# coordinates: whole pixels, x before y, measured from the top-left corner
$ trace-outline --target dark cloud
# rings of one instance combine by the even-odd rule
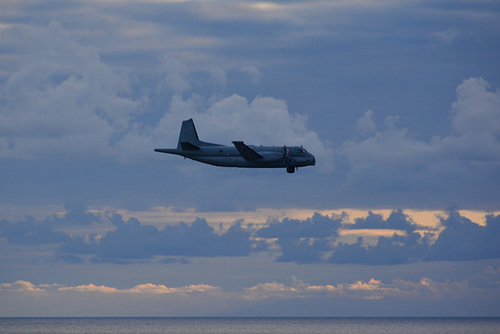
[[[95,254],[97,250],[98,244],[98,240],[99,236],[96,234],[91,234],[85,237],[80,235],[76,236],[73,236],[57,249],[61,259],[65,259],[64,254],[71,254],[73,257],[73,254]]]
[[[329,244],[335,240],[338,236],[338,230],[341,226],[344,216],[334,216],[330,217],[315,213],[312,218],[307,219],[303,221],[286,218],[280,222],[276,221],[270,223],[268,227],[258,230],[257,236],[263,238],[277,238],[276,244],[280,247],[281,254],[276,260],[283,262],[295,262],[304,263],[321,262],[324,252],[330,250]]]
[[[315,213],[312,218],[309,218],[304,221],[294,219],[286,218],[281,221],[274,221],[270,223],[268,227],[260,229],[257,234],[257,236],[265,238],[315,238],[338,237],[338,230],[341,226],[342,221],[344,217],[340,216],[332,216],[332,218]]]
[[[5,239],[7,242],[15,244],[35,245],[55,243],[60,243],[69,239],[69,236],[62,232],[56,231],[53,230],[53,223],[50,221],[37,221],[33,218],[28,216],[23,220],[15,222],[10,222],[6,220],[0,221],[0,239]]]
[[[168,225],[163,229],[159,229],[154,226],[141,224],[136,218],[132,218],[125,222],[121,216],[115,213],[109,216],[109,220],[116,226],[116,230],[107,233],[101,238],[92,237],[85,240],[79,236],[73,238],[60,247],[59,251],[74,254],[94,254],[93,261],[102,262],[119,262],[126,260],[151,259],[155,256],[168,256],[171,260],[174,256],[189,257],[240,256],[245,256],[252,252],[252,245],[250,239],[250,233],[242,228],[240,223],[235,223],[224,233],[220,235],[203,219],[197,219],[191,225],[181,222],[175,225]]]
[[[441,223],[445,228],[440,234],[437,240],[430,248],[425,260],[432,261],[453,261],[476,260],[498,258],[500,257],[500,216],[490,215],[486,216],[486,225],[484,226],[475,223],[455,211],[451,211],[446,219],[441,217]]]
[[[5,239],[8,243],[33,245],[68,242],[73,242],[68,234],[56,229],[61,228],[81,225],[88,226],[94,223],[101,223],[102,219],[99,214],[94,214],[88,211],[86,207],[79,203],[68,203],[65,206],[66,211],[64,215],[59,215],[55,214],[47,217],[39,221],[30,216],[26,216],[23,220],[13,222],[6,220],[0,221],[0,238]]]
[[[198,218],[190,224],[182,222],[159,229],[155,226],[143,224],[136,218],[131,218],[126,221],[117,212],[101,216],[90,212],[84,206],[68,204],[64,215],[53,215],[39,221],[27,216],[24,220],[12,222],[5,220],[0,221],[0,242],[22,245],[55,244],[54,256],[56,260],[74,263],[82,263],[89,259],[93,262],[132,263],[139,261],[152,261],[156,256],[161,263],[187,263],[191,257],[247,256],[255,252],[275,253],[277,262],[357,264],[379,265],[412,263],[423,261],[464,261],[500,258],[500,216],[488,215],[484,226],[476,223],[454,211],[450,211],[447,217],[440,217],[441,231],[437,238],[433,237],[435,230],[422,230],[400,209],[394,210],[387,219],[370,212],[366,218],[356,220],[355,224],[346,224],[347,217],[343,215],[327,217],[317,213],[312,217],[304,220],[286,218],[281,221],[271,221],[265,228],[254,225],[244,228],[241,221],[234,222],[226,231],[217,231],[203,219]],[[360,236],[355,243],[338,242],[341,229],[359,229],[374,230],[389,229],[397,231],[390,236],[379,236],[374,243],[368,243]],[[57,229],[62,227],[87,226],[95,222],[102,223],[105,219],[116,228],[103,234],[91,233],[70,235]]]
[[[53,215],[49,216],[44,219],[39,221],[30,216],[25,217],[24,220],[13,222],[6,220],[0,221],[0,238],[4,239],[8,242],[14,244],[35,245],[55,243],[70,242],[70,237],[65,233],[57,230],[58,228],[82,225],[88,226],[94,223],[99,223],[102,221],[100,215],[89,212],[84,205],[77,203],[68,203],[65,205],[66,213],[63,215]]]
[[[278,262],[286,262],[311,263],[322,262],[323,253],[330,250],[331,248],[329,244],[331,240],[324,238],[319,239],[299,238],[280,238],[277,242],[281,250],[281,254],[277,259]]]
[[[367,218],[355,218],[355,224],[345,226],[351,229],[389,229],[400,230],[410,232],[414,231],[418,227],[415,223],[408,215],[404,214],[402,209],[397,209],[392,211],[389,217],[385,221],[382,215],[378,214],[374,214],[373,212],[369,211]]]
[[[397,264],[413,262],[422,258],[428,248],[427,239],[415,231],[417,225],[400,208],[393,211],[387,219],[383,219],[382,215],[375,214],[370,211],[366,218],[359,218],[355,220],[355,224],[341,224],[346,220],[345,216],[334,216],[330,218],[316,213],[312,218],[304,221],[285,219],[281,222],[273,222],[266,228],[261,229],[257,232],[257,236],[265,238],[276,238],[276,244],[281,249],[281,254],[277,259],[278,261],[289,262],[310,263],[327,261],[333,263],[380,264]],[[357,242],[353,244],[341,243],[335,244],[341,227],[352,229],[390,229],[399,230],[406,233],[396,233],[390,237],[379,237],[376,246],[368,246],[364,244],[362,238],[358,238]]]
[[[370,245],[364,242],[363,238],[359,237],[355,243],[335,243],[338,232],[340,221],[336,222],[330,236],[326,233],[312,234],[309,230],[313,225],[310,220],[302,221],[293,221],[293,225],[286,218],[282,223],[274,222],[267,228],[262,229],[256,234],[261,237],[276,238],[275,244],[280,248],[281,254],[276,260],[284,262],[312,263],[325,261],[338,264],[363,264],[376,265],[412,263],[422,261],[461,261],[500,258],[500,216],[490,215],[486,217],[486,226],[479,225],[462,216],[457,211],[451,211],[447,219],[442,219],[441,223],[444,229],[434,243],[431,231],[422,233],[415,230],[420,227],[414,223],[401,209],[396,209],[385,221],[381,215],[371,213],[365,218],[356,219],[356,223],[350,228],[367,229],[392,229],[401,231],[389,237],[383,236],[378,237],[376,244]]]
[[[422,234],[408,230],[405,234],[395,234],[390,237],[379,237],[375,246],[364,245],[361,237],[356,244],[340,243],[335,249],[329,261],[335,263],[386,264],[393,264],[410,263],[420,261],[462,261],[492,259],[500,257],[500,216],[486,215],[486,225],[482,226],[461,215],[456,211],[450,211],[447,218],[441,218],[442,231],[434,243],[429,234]]]
[[[75,225],[83,225],[87,226],[95,223],[99,223],[103,221],[99,214],[95,214],[88,211],[86,206],[81,203],[77,202],[66,202],[64,207],[66,211],[65,215],[61,220],[68,224]]]
[[[398,264],[409,263],[421,260],[423,255],[426,254],[428,247],[427,239],[421,237],[420,233],[412,232],[405,235],[394,234],[390,237],[379,237],[375,246],[364,245],[362,237],[358,238],[357,243],[353,244],[340,243],[334,249],[333,255],[327,260],[332,263],[345,264],[349,263],[354,264],[367,264],[371,265]]]
[[[56,260],[69,263],[78,264],[84,263],[86,261],[81,257],[76,255],[65,253],[56,252],[55,256]]]

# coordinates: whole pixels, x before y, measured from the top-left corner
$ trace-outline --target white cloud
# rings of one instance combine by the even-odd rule
[[[260,299],[277,298],[283,298],[287,297],[296,296],[300,291],[296,287],[292,286],[287,286],[283,283],[273,282],[267,283],[260,283],[254,286],[245,289],[245,298],[251,300]]]
[[[463,82],[457,89],[457,101],[453,103],[451,111],[454,134],[444,138],[435,140],[434,144],[440,148],[444,156],[456,158],[463,158],[470,161],[485,161],[500,162],[500,91],[490,91],[490,86],[483,78],[471,78]]]
[[[373,135],[376,131],[376,125],[372,117],[373,117],[373,112],[372,110],[368,110],[362,118],[358,119],[356,124],[357,126],[358,131],[363,135]]]
[[[87,292],[91,292],[110,293],[116,293],[121,291],[115,288],[103,286],[98,286],[93,284],[89,284],[87,285],[81,285],[73,287],[61,287],[57,290],[62,291],[66,291]]]
[[[293,282],[291,286],[276,282],[266,283],[261,283],[252,287],[245,289],[245,298],[253,300],[259,299],[280,298],[312,298],[320,296],[326,296],[332,298],[356,299],[377,300],[389,298],[398,298],[405,299],[409,298],[424,299],[432,299],[448,297],[457,298],[474,292],[466,282],[437,282],[428,278],[423,278],[417,281],[408,281],[396,279],[388,283],[372,278],[367,281],[359,281],[352,283],[342,283],[334,285],[314,285],[304,282],[293,277]]]
[[[500,294],[498,283],[499,268],[486,266],[483,272],[470,271],[471,276],[467,280],[455,279],[448,276],[440,280],[425,277],[410,279],[398,279],[386,280],[375,278],[357,280],[344,275],[339,276],[336,283],[329,283],[323,274],[318,277],[322,282],[313,284],[292,276],[291,284],[276,280],[259,283],[246,287],[235,288],[233,279],[229,280],[232,287],[228,289],[202,283],[171,287],[161,284],[148,283],[138,284],[130,288],[121,288],[107,285],[89,284],[66,286],[58,284],[37,284],[27,281],[18,281],[11,283],[0,283],[0,308],[5,311],[1,315],[34,315],[53,316],[62,314],[66,316],[84,315],[91,316],[121,316],[133,314],[146,316],[187,315],[274,315],[278,314],[285,315],[294,310],[303,314],[316,314],[333,315],[340,311],[336,304],[358,305],[352,310],[342,314],[361,315],[355,309],[380,306],[381,314],[398,314],[398,305],[409,304],[434,306],[437,301],[443,307],[454,305],[458,300],[496,305]],[[396,270],[392,273],[405,274],[405,270]],[[422,311],[414,310],[410,315],[418,315]],[[332,312],[322,312],[326,308],[333,307]],[[460,309],[475,310],[464,305]],[[345,282],[337,282],[342,276]],[[137,309],[138,302],[142,308]],[[455,314],[445,312],[440,314]]]
[[[180,287],[172,288],[159,284],[146,283],[137,285],[129,289],[121,289],[105,286],[99,286],[92,284],[82,285],[71,287],[59,287],[58,290],[61,291],[88,292],[113,293],[116,294],[131,294],[129,293],[138,294],[178,294],[201,293],[207,293],[219,291],[220,288],[204,284],[194,284]]]
[[[414,139],[408,129],[401,129],[389,127],[384,131],[375,133],[371,136],[361,141],[355,140],[349,140],[343,143],[341,153],[346,155],[352,163],[363,163],[367,162],[372,163],[389,164],[405,164],[429,159],[433,153],[432,148],[426,143]],[[363,124],[369,124],[366,115],[357,122]]]
[[[28,281],[18,280],[12,283],[1,283],[0,286],[0,291],[26,292],[27,293],[37,293],[44,292],[45,290]]]
[[[458,39],[462,34],[460,30],[456,27],[451,28],[444,31],[435,32],[431,34],[432,37],[435,41],[446,44],[449,44]]]
[[[488,288],[488,284],[483,282],[483,286],[471,288],[467,282],[438,282],[428,278],[422,278],[416,281],[408,281],[396,279],[388,283],[372,278],[367,281],[358,281],[351,283],[345,283],[318,285],[307,283],[292,276],[292,285],[287,285],[281,282],[273,282],[261,283],[245,288],[239,293],[231,293],[233,297],[243,300],[277,299],[286,298],[314,298],[320,296],[324,296],[332,298],[363,299],[401,298],[428,298],[459,297],[469,293],[476,293],[482,290],[487,290],[494,294],[499,292]],[[55,294],[68,292],[85,293],[96,293],[110,295],[127,295],[131,294],[150,295],[171,295],[186,296],[190,294],[217,294],[222,295],[230,293],[220,288],[216,286],[205,284],[194,284],[177,287],[170,287],[160,284],[146,283],[137,285],[128,289],[124,289],[102,285],[88,284],[73,286],[63,286],[59,284],[41,284],[37,285],[31,282],[21,280],[11,283],[0,283],[0,292],[35,293],[42,293]]]
[[[252,83],[256,84],[260,81],[263,76],[261,72],[254,66],[246,66],[241,68],[241,72],[246,73],[250,76]]]
[[[160,68],[164,75],[163,82],[160,82],[157,89],[161,93],[166,93],[165,90],[170,90],[176,95],[180,95],[184,92],[190,90],[190,85],[186,78],[189,71],[186,65],[179,61],[178,59],[174,58],[165,57],[162,62]]]
[[[500,163],[500,91],[491,91],[488,83],[483,78],[470,78],[462,82],[457,88],[457,100],[451,105],[451,124],[452,132],[444,136],[437,136],[429,141],[420,140],[409,130],[405,128],[397,128],[396,123],[397,118],[390,117],[386,118],[386,128],[382,131],[377,131],[373,121],[371,110],[358,120],[358,128],[363,135],[375,131],[372,135],[344,142],[340,152],[345,155],[359,174],[352,173],[351,176],[359,177],[368,173],[377,173],[384,169],[391,170],[391,177],[395,179],[401,176],[398,182],[402,184],[419,183],[425,178],[429,181],[433,178],[440,178],[447,175],[456,175],[463,179],[474,174],[475,168],[486,168],[490,170],[497,170]],[[416,174],[420,169],[427,172],[420,175]],[[409,178],[408,173],[414,173]]]
[[[131,116],[140,111],[140,103],[124,97],[120,95],[128,89],[126,78],[116,74],[100,60],[97,50],[91,46],[84,46],[78,43],[65,32],[59,23],[51,22],[47,28],[38,29],[26,28],[11,32],[21,35],[27,39],[23,50],[26,58],[24,64],[9,75],[0,98],[4,108],[0,116],[0,157],[28,158],[63,154],[68,155],[94,155],[111,154],[110,139],[129,129]]]
[[[160,284],[145,283],[137,285],[129,289],[120,289],[103,285],[87,284],[75,286],[63,286],[59,284],[41,284],[37,285],[28,281],[19,280],[12,283],[0,283],[0,291],[4,291],[28,293],[56,293],[57,291],[62,292],[78,292],[82,293],[95,292],[107,294],[177,294],[185,295],[192,293],[211,293],[220,291],[221,289],[215,286],[204,284],[194,284],[178,287],[170,287]]]

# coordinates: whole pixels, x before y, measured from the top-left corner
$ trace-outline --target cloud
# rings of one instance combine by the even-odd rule
[[[268,227],[261,228],[256,235],[261,238],[274,239],[273,245],[278,246],[281,254],[276,260],[283,262],[313,263],[318,262],[370,264],[375,265],[408,263],[420,260],[425,256],[430,238],[415,231],[417,225],[401,210],[394,210],[387,219],[383,220],[382,216],[370,212],[366,218],[356,218],[354,224],[345,223],[347,216],[332,216],[331,218],[316,214],[310,219],[304,221],[284,219],[280,222],[271,222]],[[392,229],[407,232],[403,234],[394,233],[391,237],[379,236],[375,246],[366,245],[361,236],[356,243],[337,242],[340,228],[353,229]]]
[[[260,283],[254,286],[245,289],[245,298],[252,300],[258,299],[279,298],[294,297],[299,295],[301,291],[304,284],[303,282],[298,280],[292,276],[293,282],[292,286],[288,286],[283,283],[273,282],[264,283]]]
[[[176,287],[171,287],[161,284],[145,283],[136,285],[130,288],[119,288],[103,285],[97,285],[92,283],[73,286],[66,286],[59,284],[36,284],[26,281],[18,281],[11,283],[0,283],[0,292],[23,293],[38,294],[43,293],[48,296],[66,293],[76,293],[80,295],[94,294],[97,302],[101,297],[108,298],[115,296],[139,295],[146,296],[163,296],[167,298],[174,296],[184,297],[209,295],[230,296],[234,302],[241,303],[249,301],[289,299],[314,299],[319,297],[337,300],[358,299],[370,300],[391,299],[426,299],[433,300],[447,297],[460,298],[467,294],[480,292],[485,295],[489,292],[498,295],[498,289],[486,286],[480,287],[470,287],[466,282],[458,281],[439,282],[426,277],[411,281],[396,279],[386,282],[373,278],[367,280],[333,284],[311,284],[292,276],[292,282],[291,286],[277,281],[260,283],[249,287],[245,287],[240,291],[232,292],[226,291],[220,287],[206,284],[193,284]],[[75,299],[80,297],[73,295]]]
[[[436,205],[447,206],[460,200],[460,205],[468,205],[472,197],[460,190],[467,186],[469,194],[498,193],[492,186],[492,180],[497,180],[500,169],[500,92],[491,90],[490,86],[483,78],[470,78],[462,82],[456,89],[458,99],[450,106],[451,130],[447,135],[434,137],[428,141],[420,139],[416,134],[406,128],[398,128],[396,122],[397,118],[391,117],[386,118],[384,130],[378,130],[374,124],[371,110],[358,120],[359,138],[345,141],[337,153],[337,159],[346,158],[349,168],[346,185],[352,189],[399,194],[403,192],[427,197],[430,191]]]
[[[327,262],[339,264],[363,264],[376,265],[413,263],[421,261],[437,261],[442,260],[461,261],[496,258],[500,258],[500,249],[497,230],[500,226],[497,216],[491,215],[487,217],[487,225],[483,227],[462,216],[457,212],[451,211],[447,219],[442,219],[443,230],[435,240],[435,230],[416,231],[423,228],[415,224],[401,209],[393,211],[387,219],[383,220],[382,216],[371,213],[365,218],[358,218],[354,224],[347,224],[341,225],[342,218],[336,221],[320,215],[315,215],[316,221],[320,218],[325,224],[314,225],[314,220],[298,221],[292,221],[285,219],[281,222],[273,222],[267,227],[260,229],[256,235],[261,238],[267,238],[273,241],[272,245],[276,245],[280,251],[277,261],[286,262],[309,263]],[[401,231],[390,236],[379,236],[374,245],[366,244],[360,235],[355,243],[337,242],[338,233],[340,226],[349,229],[388,229]],[[325,230],[316,226],[328,227]]]
[[[177,293],[177,294],[200,293],[210,293],[219,291],[221,288],[205,284],[194,284],[186,286],[174,288],[169,288],[164,285],[158,285],[149,283],[135,286],[128,291],[135,293],[140,293],[163,294],[172,294]]]
[[[52,222],[48,221],[44,221],[40,222],[36,221],[31,217],[26,217],[23,221],[12,222],[5,220],[0,220],[0,238],[5,240],[9,243],[15,244],[36,245],[56,243],[61,243],[69,239],[69,236],[62,232],[53,230]]]
[[[152,225],[143,225],[134,217],[125,222],[120,214],[111,213],[104,217],[90,212],[84,207],[78,204],[66,204],[66,214],[60,215],[53,215],[39,221],[27,216],[24,220],[13,222],[6,220],[0,221],[0,242],[7,242],[11,244],[32,245],[52,244],[58,245],[55,254],[56,259],[74,263],[83,263],[82,255],[91,255],[94,262],[110,262],[127,263],[133,260],[149,260],[156,256],[164,256],[171,259],[178,256],[189,257],[247,256],[254,250],[250,232],[241,226],[241,222],[236,222],[222,233],[218,233],[203,219],[198,219],[188,225],[182,222],[159,229]],[[93,233],[91,224],[97,222],[101,224],[108,222],[115,226],[115,230],[100,232],[104,234]],[[86,230],[82,233],[70,235],[57,229],[63,227],[67,230],[76,226],[85,226]],[[187,260],[178,260],[185,263]]]
[[[74,226],[89,226],[95,223],[102,223],[102,219],[99,214],[95,214],[88,211],[86,207],[80,203],[74,202],[67,202],[65,205],[66,212],[62,215],[54,214],[49,216],[42,220],[37,220],[30,216],[26,216],[23,220],[16,221],[0,220],[0,237],[6,239],[9,243],[16,244],[39,245],[43,244],[62,243],[70,240],[70,236],[63,232],[57,229]]]
[[[260,81],[263,75],[262,74],[255,66],[246,66],[241,68],[241,72],[246,73],[250,76],[252,83],[256,84],[257,83]]]
[[[436,32],[431,34],[433,40],[434,40],[441,43],[448,44],[449,44],[457,40],[462,34],[462,33],[457,27],[453,27],[444,31]]]
[[[335,247],[332,256],[327,260],[333,263],[343,264],[348,263],[367,264],[371,265],[394,264],[399,264],[410,263],[420,261],[427,251],[428,247],[428,239],[415,232],[400,235],[395,233],[390,237],[386,237],[382,236],[378,238],[376,245],[364,245],[363,240],[360,236],[355,244],[340,243]]]
[[[443,229],[435,241],[430,232],[422,234],[413,230],[414,226],[406,229],[404,225],[399,228],[406,231],[405,235],[395,234],[390,237],[379,236],[376,245],[371,246],[364,244],[361,236],[355,244],[339,243],[336,247],[332,255],[328,260],[334,263],[390,264],[411,263],[421,261],[465,261],[496,258],[500,258],[500,251],[498,233],[500,226],[499,216],[488,215],[486,227],[476,223],[454,211],[450,211],[447,218],[440,218]],[[370,215],[367,220],[373,220],[374,215]]]
[[[147,80],[138,68],[123,72],[111,63],[102,61],[99,48],[82,43],[59,23],[53,20],[48,26],[41,29],[15,26],[2,32],[5,36],[17,35],[26,42],[21,51],[25,57],[24,61],[11,69],[2,88],[0,99],[3,111],[0,115],[0,157],[4,159],[20,158],[27,159],[61,156],[113,157],[125,162],[137,162],[152,157],[151,148],[163,145],[175,145],[182,120],[193,117],[207,141],[224,139],[222,144],[229,144],[233,140],[246,140],[252,144],[279,145],[303,145],[319,156],[325,166],[331,163],[333,153],[314,131],[307,128],[307,115],[289,113],[285,102],[271,97],[255,97],[250,103],[246,97],[239,95],[223,96],[222,89],[226,84],[226,69],[212,66],[202,69],[192,67],[175,55],[167,53],[159,62],[154,78],[147,77],[148,81],[153,81],[154,90],[134,91],[134,80]],[[241,68],[256,83],[262,75],[255,66]],[[209,76],[204,89],[197,94],[199,77]],[[168,109],[155,110],[155,104],[159,102],[169,105]],[[160,119],[158,123],[151,122],[151,118]]]
[[[344,217],[332,215],[332,217],[323,216],[315,212],[312,218],[303,221],[285,218],[281,222],[271,221],[268,226],[257,231],[257,236],[263,238],[276,238],[276,245],[278,245],[281,251],[281,255],[276,260],[286,262],[293,261],[305,263],[318,262],[322,261],[323,253],[331,249],[330,245],[338,236],[338,230]]]
[[[500,257],[500,216],[487,215],[486,220],[486,226],[482,226],[473,222],[469,219],[460,215],[452,210],[447,218],[441,218],[441,223],[445,228],[440,234],[437,240],[430,248],[426,260],[433,261],[454,261],[475,260],[496,258]]]
[[[1,283],[0,286],[0,291],[11,291],[15,292],[32,293],[40,293],[45,291],[44,286],[39,287],[34,284],[30,282],[21,280],[18,280],[12,283]]]
[[[199,257],[234,256],[245,256],[252,252],[252,246],[249,232],[243,229],[240,223],[235,223],[226,231],[220,235],[203,219],[197,219],[190,226],[182,222],[175,225],[167,225],[162,230],[150,225],[142,225],[137,219],[132,218],[125,222],[119,214],[113,214],[109,218],[117,228],[113,231],[108,232],[98,239],[94,237],[85,240],[80,236],[73,237],[59,248],[59,252],[73,254],[94,254],[93,262],[115,262],[122,263],[129,260],[152,259],[155,255],[166,256],[190,256]]]
[[[338,237],[338,230],[341,226],[341,223],[345,217],[333,215],[330,217],[315,213],[312,217],[305,220],[301,220],[286,218],[281,221],[270,221],[267,227],[262,228],[257,231],[257,236],[265,238],[319,238]]]
[[[376,131],[376,125],[372,117],[373,117],[373,112],[372,110],[368,110],[362,118],[358,119],[356,123],[357,129],[361,135],[373,135]]]
[[[489,90],[489,85],[483,78],[470,78],[462,82],[457,88],[457,100],[452,104],[451,113],[451,125],[454,132],[444,137],[435,137],[429,142],[420,141],[413,137],[409,129],[397,129],[393,118],[386,118],[386,131],[378,132],[369,138],[359,141],[348,141],[344,143],[343,153],[347,155],[351,162],[355,162],[396,164],[402,166],[409,164],[417,165],[423,163],[433,165],[447,160],[466,161],[472,162],[483,161],[498,164],[500,160],[500,144],[497,138],[500,133],[500,91],[494,92]],[[374,124],[370,122],[372,113],[368,113],[357,122],[370,124],[372,130]]]
[[[90,283],[78,285],[38,284],[27,281],[20,281],[12,283],[0,283],[0,305],[4,311],[3,315],[9,316],[21,311],[24,316],[83,316],[128,316],[131,311],[142,316],[218,316],[268,315],[319,314],[327,316],[343,315],[360,316],[371,310],[372,314],[387,315],[396,313],[402,315],[419,315],[421,311],[411,310],[401,306],[410,304],[425,308],[436,306],[440,308],[456,305],[458,300],[472,303],[475,309],[480,305],[496,306],[499,294],[498,287],[490,283],[480,287],[468,285],[466,281],[451,280],[439,281],[424,277],[410,280],[395,279],[386,281],[375,278],[346,280],[340,283],[313,283],[292,277],[291,283],[278,281],[263,282],[231,290],[208,284],[190,284],[171,287],[163,284],[143,283],[127,288]],[[459,315],[474,310],[467,307],[468,303],[459,303],[463,307],[440,313],[428,313],[436,315]],[[16,290],[10,288],[21,285],[36,291]]]
[[[89,284],[87,285],[83,285],[72,287],[61,287],[57,290],[63,291],[67,291],[86,292],[90,292],[109,293],[115,293],[120,291],[121,290],[115,288],[103,286],[98,286],[93,284]]]
[[[346,225],[347,228],[354,229],[389,229],[400,230],[410,232],[414,231],[418,227],[415,223],[408,215],[404,214],[403,209],[398,209],[392,211],[388,218],[384,220],[382,215],[373,213],[369,210],[367,218],[356,218],[354,225]]]
[[[215,292],[220,290],[219,287],[203,284],[194,284],[186,286],[171,288],[161,284],[146,283],[137,285],[129,289],[121,289],[105,286],[98,286],[93,284],[81,285],[73,287],[58,287],[59,291],[90,292],[96,292],[110,294],[108,293],[117,294],[150,294],[154,295],[171,294],[207,293]]]
[[[500,143],[499,139],[500,131],[500,91],[490,91],[490,85],[482,78],[469,78],[457,87],[457,100],[452,104],[451,115],[454,134],[440,140],[436,139],[436,145],[440,146],[442,154],[446,157],[457,158],[472,162],[482,162],[500,164]]]
[[[439,299],[444,297],[461,298],[465,292],[469,293],[473,290],[468,286],[466,282],[438,282],[428,278],[422,278],[416,281],[407,281],[399,279],[384,283],[380,280],[373,278],[366,281],[358,281],[351,283],[343,283],[328,285],[316,285],[307,283],[292,276],[292,285],[277,282],[261,283],[245,289],[245,298],[252,300],[260,299],[281,298],[291,299],[300,298],[310,298],[322,296],[329,298],[340,299],[362,299],[369,300],[392,299]]]
[[[58,218],[57,216],[53,216],[54,220],[58,220],[62,223],[60,224],[80,225],[88,226],[94,223],[102,223],[102,218],[99,214],[95,214],[88,211],[87,207],[81,203],[77,202],[67,202],[64,206],[66,212],[62,218]]]
[[[90,213],[84,206],[67,204],[67,213],[49,216],[41,221],[28,217],[19,221],[0,220],[0,242],[12,245],[48,246],[51,250],[52,259],[77,264],[104,262],[126,264],[155,261],[159,263],[170,264],[176,263],[190,264],[189,257],[219,257],[223,256],[246,257],[253,253],[264,252],[274,255],[276,262],[355,264],[377,265],[414,263],[424,261],[463,261],[493,259],[500,259],[500,216],[486,215],[486,225],[478,224],[462,216],[456,211],[450,211],[447,217],[440,217],[440,226],[436,229],[416,225],[401,209],[394,210],[384,221],[382,216],[369,212],[367,218],[356,218],[354,223],[349,222],[346,214],[326,216],[317,213],[305,220],[284,218],[280,221],[270,219],[266,225],[249,224],[245,228],[242,221],[236,221],[223,230],[217,231],[204,219],[199,218],[188,224],[182,222],[166,225],[162,228],[142,223],[137,218],[130,218],[126,222],[120,214],[109,212],[105,215]],[[380,235],[375,232],[383,230],[395,231],[392,235]],[[375,234],[367,241],[363,238],[368,230]],[[349,238],[340,237],[347,230]],[[348,240],[357,235],[357,241]]]
[[[12,34],[18,34],[25,42],[22,47],[25,58],[23,64],[11,72],[2,88],[3,92],[0,96],[3,111],[0,116],[0,158],[35,158],[58,155],[111,155],[110,141],[115,137],[120,136],[129,129],[131,118],[140,111],[140,102],[124,97],[123,93],[129,89],[126,78],[114,72],[100,60],[100,55],[94,47],[82,45],[66,32],[58,22],[52,21],[48,27],[39,29],[28,27],[17,27],[7,30]]]

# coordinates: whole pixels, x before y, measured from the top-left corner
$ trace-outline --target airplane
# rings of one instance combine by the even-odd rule
[[[287,173],[294,173],[298,167],[311,166],[315,166],[315,157],[304,149],[302,146],[261,146],[247,145],[242,141],[232,141],[233,146],[228,146],[200,141],[192,118],[182,122],[177,149],[159,148],[153,150],[156,152],[172,154],[182,156],[200,162],[216,166],[227,167],[256,168],[286,168]]]

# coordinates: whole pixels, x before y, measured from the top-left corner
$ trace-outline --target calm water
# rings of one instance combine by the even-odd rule
[[[0,318],[0,333],[5,334],[47,334],[57,334],[70,333],[74,334],[127,333],[146,333],[151,334],[158,333],[179,334],[208,333],[233,333],[246,334],[271,333],[275,334],[286,333],[316,334],[329,333],[368,333],[372,334],[383,333],[400,333],[404,334],[423,333],[428,334],[437,333],[441,334],[451,333],[455,334],[466,333],[500,333],[500,318]]]

